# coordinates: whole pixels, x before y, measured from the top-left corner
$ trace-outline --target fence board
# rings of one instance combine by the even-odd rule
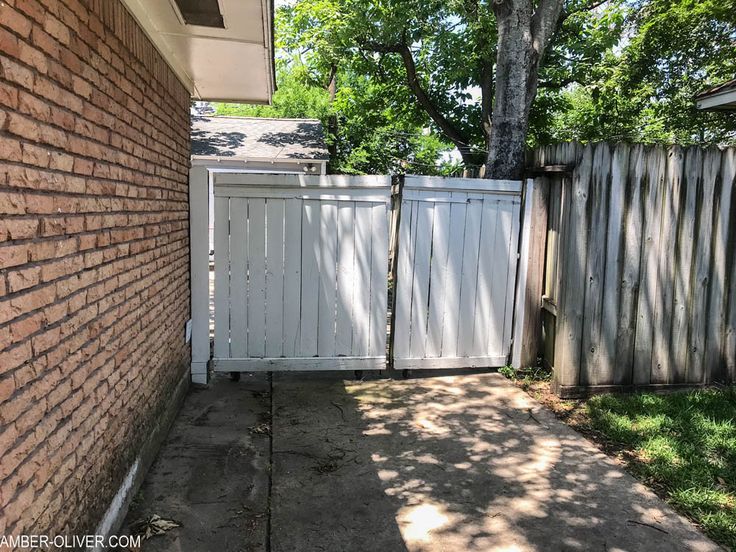
[[[606,231],[605,264],[603,280],[602,317],[599,336],[596,377],[601,384],[611,384],[614,380],[614,363],[616,355],[616,339],[618,331],[619,306],[622,289],[621,280],[623,252],[622,247],[622,224],[624,213],[629,148],[625,145],[617,145],[612,153],[609,200],[609,210]],[[610,294],[604,291],[611,290]]]
[[[736,277],[732,277],[736,269],[736,255],[726,255],[726,273],[730,276],[724,287],[728,290],[727,312],[725,321],[723,353],[725,363],[723,376],[725,381],[736,381]],[[732,252],[736,246],[736,203],[736,194],[734,188],[736,184],[736,150],[732,149],[724,152],[723,169],[724,186],[728,187],[729,205],[729,236],[726,241],[727,245],[726,252]]]
[[[562,394],[573,395],[585,392],[586,387],[647,386],[702,384],[713,380],[732,381],[736,374],[736,285],[732,276],[736,268],[736,226],[733,222],[736,200],[733,190],[736,167],[736,150],[711,150],[615,145],[610,160],[605,153],[610,145],[585,146],[581,151],[578,145],[560,145],[537,150],[535,162],[551,165],[575,164],[572,185],[566,186],[562,176],[550,185],[550,196],[545,289],[553,318],[555,383]],[[558,211],[561,215],[559,224],[554,218]],[[559,278],[559,292],[554,289]]]
[[[301,338],[300,328],[301,314],[301,253],[303,214],[302,201],[293,198],[285,200],[284,215],[284,275],[283,308],[284,333],[283,340],[283,353],[285,357],[294,357],[299,355]]]
[[[248,203],[248,238],[247,242],[248,252],[248,299],[247,320],[248,334],[247,345],[248,355],[254,357],[265,357],[265,314],[266,310],[265,289],[265,199],[259,198],[249,198]],[[234,237],[231,241],[237,241]]]
[[[640,273],[641,241],[643,222],[643,199],[640,183],[644,177],[646,156],[643,146],[633,146],[629,156],[626,187],[626,202],[623,233],[624,245],[618,315],[618,328],[616,334],[616,347],[614,361],[615,368],[613,382],[628,384],[633,383],[633,364],[636,329]]]
[[[330,356],[334,353],[335,345],[336,295],[336,272],[338,239],[337,220],[337,204],[332,201],[321,201],[319,215],[320,222],[319,235],[320,250],[319,265],[319,278],[318,321],[317,354],[321,356]]]
[[[464,239],[465,222],[467,205],[462,203],[452,203],[451,208],[448,236],[449,243],[453,245],[448,256],[448,273],[443,324],[443,336],[441,348],[443,357],[457,357],[457,352],[461,277],[463,249],[461,245]]]
[[[592,217],[588,243],[584,308],[584,317],[591,322],[583,325],[582,340],[582,354],[583,368],[581,372],[581,384],[603,384],[608,383],[606,375],[599,372],[603,299],[605,271],[607,219],[608,215],[608,201],[610,190],[610,150],[608,144],[597,144],[594,152],[593,165],[599,169],[593,173],[589,194],[592,210]]]
[[[716,150],[708,150],[704,156],[703,174],[698,214],[697,227],[696,249],[694,262],[694,276],[693,287],[691,291],[691,308],[689,334],[689,349],[687,383],[705,383],[706,379],[705,368],[705,346],[706,336],[708,288],[711,268],[711,254],[713,227],[713,214],[715,185],[720,171],[720,152]]]
[[[233,240],[229,254],[230,264],[230,316],[231,332],[230,355],[237,356],[247,356],[247,240]],[[230,235],[247,236],[248,210],[247,200],[233,197],[230,201]]]
[[[442,350],[443,328],[445,312],[445,304],[449,273],[448,266],[448,258],[450,250],[450,243],[448,233],[438,231],[432,233],[432,256],[430,270],[432,277],[432,282],[429,299],[429,313],[426,354],[428,358],[441,356]],[[434,225],[438,228],[449,228],[451,204],[434,204]]]
[[[726,275],[732,273],[727,273],[728,257],[728,241],[730,228],[733,224],[731,218],[732,184],[734,179],[736,167],[732,162],[733,156],[726,152],[721,158],[720,177],[717,182],[716,196],[717,200],[713,245],[713,266],[710,284],[710,292],[709,303],[710,315],[708,319],[705,361],[705,372],[709,379],[722,379],[727,375],[728,357],[725,348],[727,344],[727,325],[728,291],[727,286],[730,279]]]
[[[407,177],[404,183],[396,285],[397,307],[394,332],[394,366],[398,368],[432,368],[468,366],[498,366],[506,363],[511,345],[511,311],[516,273],[521,186],[519,182],[504,181]]]
[[[215,328],[214,351],[215,355],[226,356],[230,353],[229,341],[230,337],[229,276],[230,269],[229,262],[229,200],[225,198],[214,198],[214,213],[215,217],[214,226],[214,259],[215,265],[223,268],[215,272],[214,291],[214,324]]]
[[[283,353],[284,322],[283,318],[284,284],[284,213],[285,199],[268,199],[266,206],[266,286],[265,354],[269,357],[280,357]]]
[[[582,330],[583,324],[584,294],[579,291],[585,289],[585,272],[587,248],[588,216],[587,206],[592,167],[592,146],[587,146],[583,151],[580,163],[570,184],[570,194],[565,194],[569,199],[565,205],[566,211],[563,226],[563,238],[560,250],[560,262],[566,274],[561,281],[556,334],[555,359],[554,366],[558,368],[556,374],[556,385],[577,386],[580,380]]]
[[[354,269],[355,278],[354,282],[353,319],[354,326],[353,343],[353,356],[367,356],[369,351],[371,298],[370,291],[371,269],[371,212],[370,207],[365,204],[356,207],[355,220],[355,238],[357,244],[365,244],[365,247],[357,247],[356,252],[356,261]]]
[[[347,203],[338,206],[338,247],[337,280],[336,334],[335,343],[335,351],[338,356],[342,355],[349,356],[352,352],[352,341],[353,333],[352,320],[354,285],[355,239],[353,223],[355,212],[355,203]]]
[[[481,228],[482,207],[483,202],[469,200],[467,208],[465,227],[465,237],[463,247],[462,272],[460,286],[460,303],[458,335],[458,356],[471,356],[475,318],[476,292],[478,276],[479,239]]]
[[[662,212],[660,208],[662,187],[660,183],[664,168],[664,159],[660,147],[648,151],[646,166],[646,189],[645,196],[644,241],[642,245],[642,262],[640,291],[637,311],[638,316],[635,341],[634,374],[634,384],[644,384],[650,382],[653,347],[654,325],[658,279],[658,256],[660,248],[660,238]]]
[[[248,175],[224,173],[215,177],[216,226],[216,249],[215,278],[219,288],[215,317],[223,328],[213,360],[216,371],[336,369],[379,369],[385,366],[387,300],[388,240],[390,180],[380,178],[287,178],[282,175]],[[282,178],[286,179],[294,191],[285,194]],[[350,196],[335,198],[346,190]],[[228,183],[221,186],[220,175]]]
[[[369,208],[371,213],[371,279],[370,283],[371,297],[369,350],[367,354],[371,357],[382,356],[386,354],[387,324],[387,308],[388,294],[387,283],[388,279],[389,231],[389,214],[384,204],[374,204]]]
[[[683,167],[683,157],[681,149],[674,147],[667,152],[666,163],[666,177],[658,182],[660,189],[658,194],[661,198],[660,208],[662,212],[660,233],[658,239],[663,249],[658,256],[657,278],[658,286],[654,311],[653,332],[653,347],[651,371],[651,382],[659,384],[669,383],[673,380],[672,367],[672,349],[671,342],[674,284],[674,256],[665,253],[669,244],[675,244],[680,203],[680,192]]]

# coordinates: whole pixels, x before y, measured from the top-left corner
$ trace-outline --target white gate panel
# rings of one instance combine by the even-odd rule
[[[426,177],[405,177],[399,231],[394,340],[394,368],[401,369],[480,367],[505,366],[510,351],[514,286],[516,275],[522,183],[515,181]]]
[[[390,177],[309,176],[220,173],[214,176],[215,214],[215,342],[213,364],[216,371],[379,369],[385,368]]]

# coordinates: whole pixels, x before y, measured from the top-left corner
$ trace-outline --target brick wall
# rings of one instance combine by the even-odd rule
[[[189,95],[118,0],[2,0],[0,12],[0,534],[40,533],[69,534],[92,530],[99,521],[152,426],[189,364],[189,348],[184,339],[185,322],[189,317],[187,172],[189,149]]]

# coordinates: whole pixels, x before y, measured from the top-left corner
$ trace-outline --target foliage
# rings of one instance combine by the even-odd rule
[[[333,148],[332,171],[350,173],[398,173],[455,174],[463,168],[449,160],[448,152],[461,144],[465,166],[481,166],[486,155],[489,101],[493,90],[493,70],[496,54],[496,27],[490,0],[300,0],[278,7],[276,19],[278,89],[271,106],[218,105],[217,113],[277,117],[308,117],[322,120]],[[653,142],[691,144],[736,143],[736,118],[732,114],[701,112],[695,108],[693,96],[704,88],[736,76],[736,0],[566,0],[563,14],[540,71],[538,96],[532,105],[527,143],[531,146],[568,140]],[[409,43],[418,81],[433,104],[460,138],[453,141],[422,108],[408,85],[406,69],[399,54],[379,48],[402,40]],[[337,85],[333,98],[328,89],[334,76]],[[491,88],[484,105],[483,86]]]
[[[736,143],[736,118],[727,113],[704,112],[697,109],[693,97],[705,88],[733,78],[736,74],[736,0],[637,0],[628,2],[621,46],[610,48],[601,63],[590,67],[590,77],[562,94],[562,106],[553,117],[551,133],[544,141],[577,139],[582,140],[617,140],[650,143],[709,144]]]
[[[665,395],[641,394],[626,396],[603,395],[591,398],[587,403],[587,410],[593,427],[604,434],[607,439],[628,449],[633,457],[631,467],[635,473],[666,496],[670,503],[700,524],[711,537],[730,548],[736,548],[736,388],[706,390]]]

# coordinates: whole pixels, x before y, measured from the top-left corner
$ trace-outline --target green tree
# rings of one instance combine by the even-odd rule
[[[616,140],[651,143],[708,144],[736,143],[736,117],[728,113],[704,112],[697,109],[693,97],[703,89],[736,77],[736,0],[639,0],[626,3],[627,13],[623,30],[623,46],[609,48],[602,62],[591,67],[589,78],[561,95],[560,106],[553,118],[550,135],[544,137],[545,141],[576,139],[583,140]]]

